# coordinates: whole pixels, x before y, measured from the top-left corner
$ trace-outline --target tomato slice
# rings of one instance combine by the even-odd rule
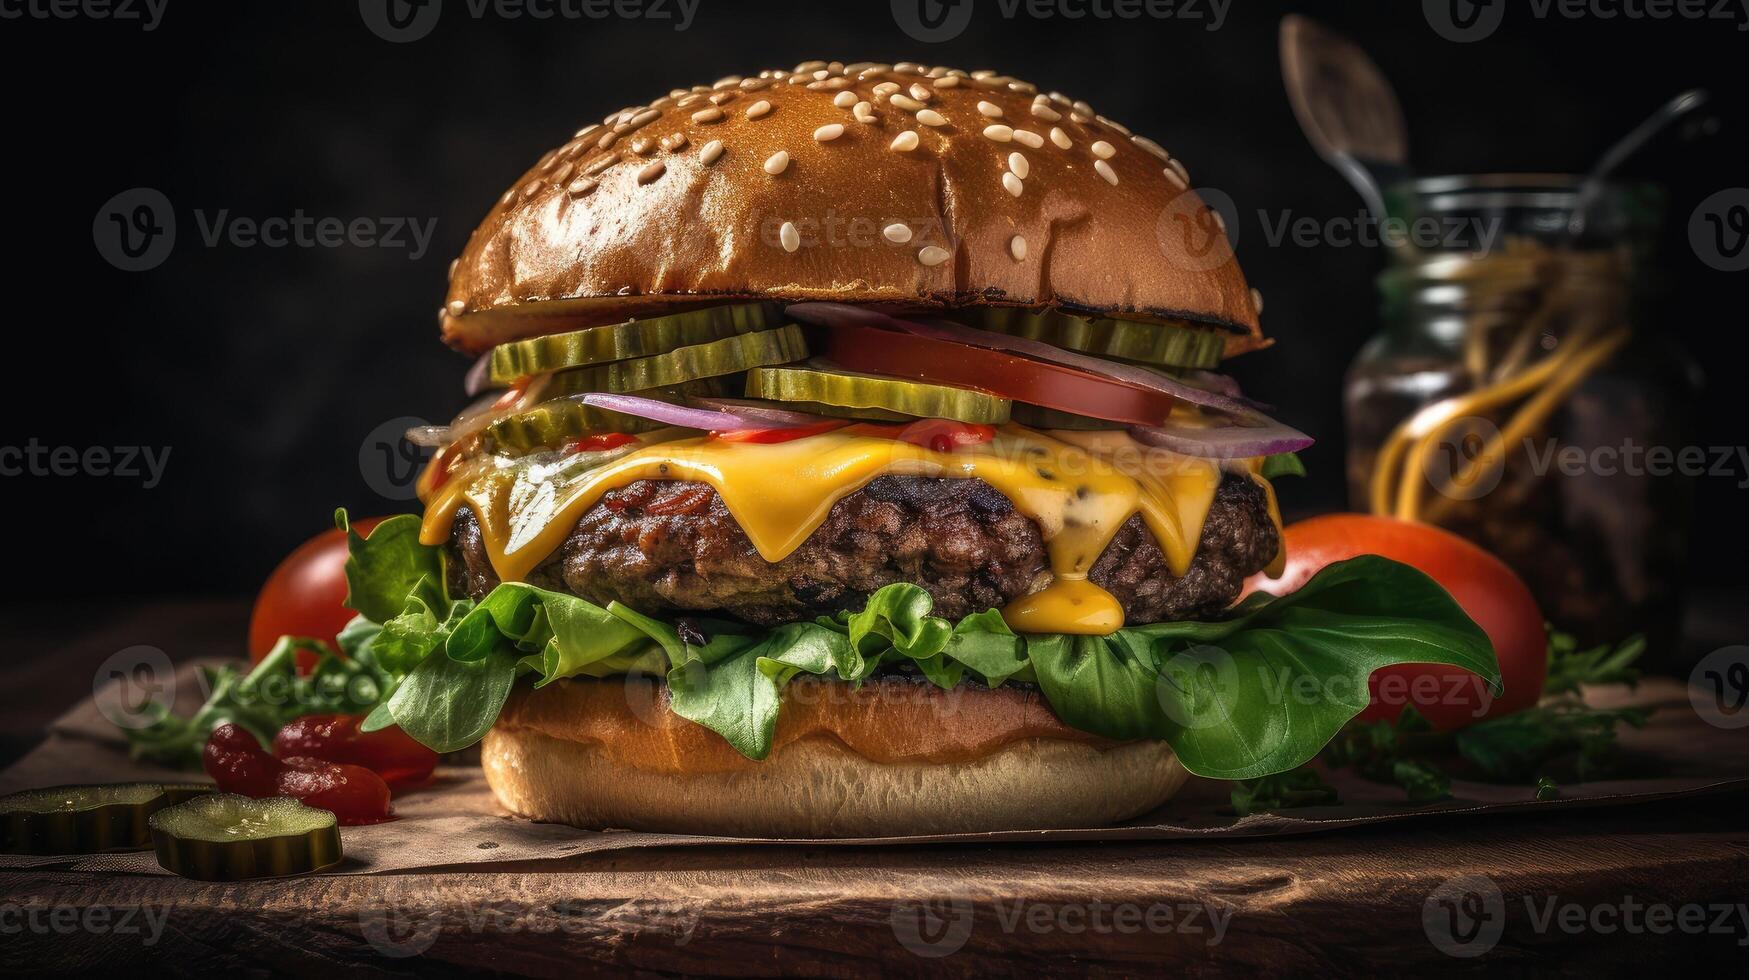
[[[901,332],[841,324],[827,331],[825,357],[850,370],[977,388],[1034,405],[1117,422],[1151,426],[1163,424],[1175,401],[1168,395],[1075,369],[1000,351],[984,349]]]
[[[903,441],[939,452],[946,453],[961,447],[987,443],[994,438],[996,429],[990,425],[966,423],[943,419],[924,419],[916,422],[893,425],[863,423],[847,427],[846,433]]]
[[[847,426],[849,422],[838,420],[829,420],[808,425],[785,428],[754,429],[712,432],[710,438],[725,442],[759,444],[777,444],[819,434]]]

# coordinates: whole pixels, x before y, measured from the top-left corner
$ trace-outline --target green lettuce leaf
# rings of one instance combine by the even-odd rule
[[[421,545],[418,540],[422,519],[412,514],[397,515],[381,521],[364,537],[351,527],[344,509],[335,512],[336,525],[347,532],[349,556],[344,568],[349,590],[344,604],[375,623],[385,623],[403,611],[410,595],[420,588],[422,580],[441,585],[444,581],[442,549]]]

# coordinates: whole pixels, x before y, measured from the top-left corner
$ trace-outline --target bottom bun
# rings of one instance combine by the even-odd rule
[[[1189,775],[1165,742],[1112,743],[1063,727],[1061,736],[1038,733],[1037,695],[963,687],[947,693],[912,684],[923,713],[940,715],[946,742],[964,741],[967,716],[984,729],[976,747],[944,757],[919,721],[916,702],[896,708],[886,699],[839,684],[826,710],[817,699],[792,711],[787,702],[771,755],[759,762],[709,752],[693,766],[683,750],[701,736],[721,743],[716,735],[666,711],[666,689],[627,689],[613,681],[582,681],[518,694],[482,743],[482,765],[488,782],[505,808],[526,817],[582,827],[763,838],[868,837],[1102,826],[1147,812],[1168,800]],[[887,737],[867,743],[874,760],[853,747],[871,719],[883,721],[890,713],[900,721],[914,751]],[[989,732],[991,710],[1030,701],[1023,710],[1004,713],[1018,720]],[[833,723],[818,721],[828,709]]]

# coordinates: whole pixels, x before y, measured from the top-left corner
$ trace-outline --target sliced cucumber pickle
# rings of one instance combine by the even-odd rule
[[[941,418],[970,423],[998,424],[1009,420],[1011,401],[989,392],[844,371],[821,362],[814,362],[807,367],[758,368],[748,372],[747,396],[857,410],[873,409],[918,418]]]
[[[1127,428],[1124,424],[1022,403],[1015,403],[1012,413],[1012,421],[1034,429],[1047,430],[1074,430],[1078,431],[1119,430]]]
[[[307,873],[337,864],[343,857],[337,819],[334,813],[307,806],[292,797],[257,799],[238,795],[213,793],[161,810],[150,817],[151,836],[159,864],[177,875],[206,881],[236,881]]]
[[[1039,313],[1009,308],[986,308],[980,311],[978,326],[999,333],[1025,338],[1084,353],[1177,368],[1211,368],[1219,364],[1226,338],[1217,330],[1104,318],[1086,319],[1051,310]]]
[[[152,845],[148,819],[159,810],[214,791],[212,785],[188,784],[128,783],[124,784],[62,786],[19,792],[0,798],[0,853],[29,854],[74,854],[118,850],[140,850]]]
[[[516,455],[557,447],[592,434],[611,432],[638,434],[665,427],[662,422],[590,406],[572,398],[559,398],[493,421],[485,429],[492,451]],[[630,394],[682,404],[687,398],[722,394],[723,385],[715,379],[704,379],[686,384]]]
[[[626,393],[673,386],[702,379],[737,373],[756,367],[786,363],[807,358],[808,351],[801,328],[793,324],[773,329],[746,333],[703,344],[678,348],[662,354],[565,371],[553,375],[544,393],[554,397],[589,392]]]
[[[508,383],[532,375],[655,355],[681,347],[700,345],[754,331],[772,328],[784,322],[781,306],[772,302],[708,307],[669,315],[527,339],[501,345],[492,350],[489,375],[495,383]]]

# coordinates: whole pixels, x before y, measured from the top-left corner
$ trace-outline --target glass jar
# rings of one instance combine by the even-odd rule
[[[1568,230],[1580,179],[1567,176],[1497,175],[1429,178],[1387,192],[1395,231],[1389,265],[1379,278],[1383,327],[1352,364],[1345,386],[1350,494],[1356,509],[1442,525],[1500,555],[1525,578],[1551,622],[1589,644],[1617,641],[1636,631],[1648,634],[1648,664],[1675,667],[1679,598],[1691,516],[1692,473],[1678,461],[1689,440],[1696,371],[1647,319],[1652,246],[1662,218],[1663,193],[1650,186],[1607,186],[1591,206],[1581,235]]]

